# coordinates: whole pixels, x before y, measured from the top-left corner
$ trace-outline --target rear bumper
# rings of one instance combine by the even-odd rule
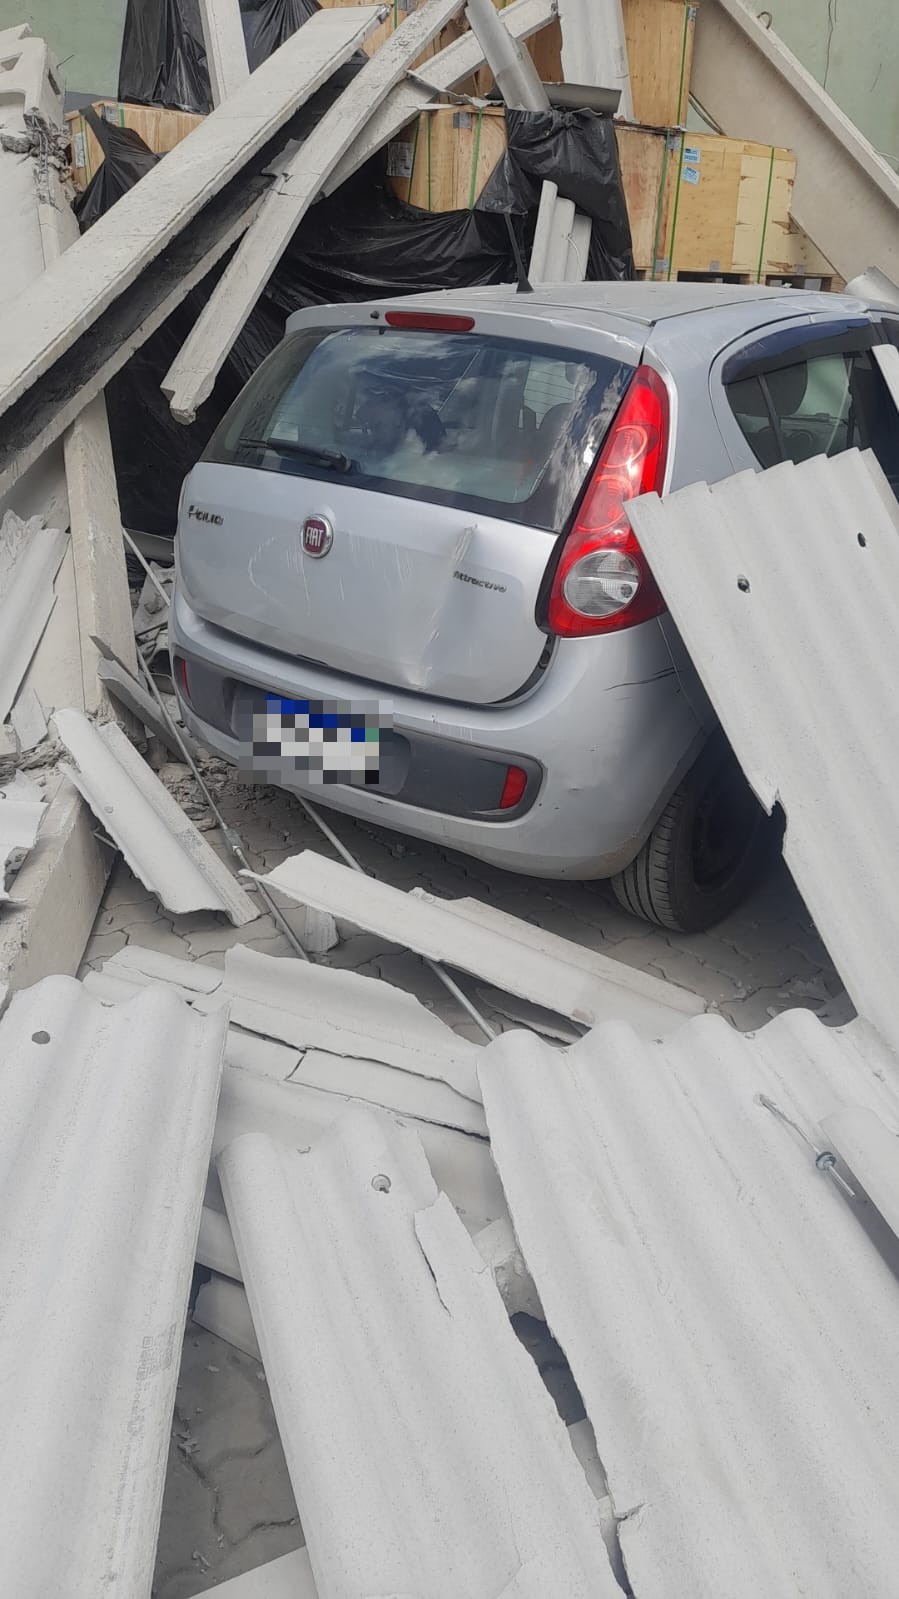
[[[325,785],[293,772],[277,776],[279,785],[333,809],[469,854],[499,867],[537,877],[586,879],[608,877],[632,861],[671,793],[698,753],[705,736],[674,672],[661,627],[653,622],[618,635],[563,643],[539,687],[522,701],[493,707],[469,707],[388,690],[380,691],[398,737],[415,751],[430,750],[430,758],[416,769],[442,772],[449,808],[442,809],[427,782],[416,804],[369,786]],[[170,621],[170,649],[193,666],[197,693],[192,705],[179,696],[186,725],[212,751],[237,766],[247,767],[249,752],[235,722],[235,695],[244,696],[247,688],[295,699],[373,701],[377,688],[280,655],[201,620],[177,588]],[[522,801],[514,810],[498,814],[489,798],[509,764],[524,766],[529,780]]]

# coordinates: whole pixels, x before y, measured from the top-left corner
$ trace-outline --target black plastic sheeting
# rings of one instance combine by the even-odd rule
[[[84,192],[76,198],[73,208],[83,233],[162,159],[152,152],[135,131],[109,122],[99,116],[92,106],[82,113],[95,135],[105,157]]]
[[[428,291],[515,282],[515,259],[509,235],[509,217],[525,261],[529,252],[543,177],[548,177],[595,222],[588,276],[599,280],[633,277],[630,237],[612,123],[593,112],[554,111],[546,114],[508,113],[509,149],[475,209],[434,215],[403,204],[386,185],[384,157],[376,158],[332,196],[317,203],[285,253],[221,372],[213,395],[192,427],[175,423],[160,385],[225,268],[222,262],[107,386],[109,418],[124,524],[143,533],[173,536],[181,484],[247,379],[282,338],[287,316],[306,305],[360,301]],[[93,123],[106,157],[79,205],[84,230],[158,160],[136,135],[111,124]],[[301,138],[339,92],[350,67],[303,112]]]
[[[631,234],[622,184],[616,134],[611,118],[588,110],[553,110],[543,114],[506,110],[508,148],[478,201],[478,211],[534,214],[538,205],[544,180],[556,182],[561,197],[574,202],[577,209],[590,217],[593,223],[591,250],[586,276],[592,280],[621,280],[634,278]]]
[[[183,111],[205,113],[211,108],[211,91],[198,0],[128,0],[120,66],[118,99],[135,103],[156,104]],[[240,0],[249,67],[253,71],[321,7],[313,0]]]

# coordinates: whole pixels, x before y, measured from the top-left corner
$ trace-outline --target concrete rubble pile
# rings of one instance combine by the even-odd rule
[[[851,939],[832,933],[860,1018],[837,1030],[798,1010],[744,1039],[687,992],[475,902],[401,892],[307,850],[268,872],[236,874],[243,847],[206,804],[204,764],[150,670],[165,656],[166,579],[153,568],[132,617],[103,386],[228,248],[241,243],[169,378],[175,414],[192,416],[305,210],[431,101],[489,59],[511,104],[538,94],[516,42],[555,16],[544,0],[514,0],[500,22],[472,0],[469,30],[411,77],[408,69],[463,1],[426,0],[379,49],[298,151],[280,148],[289,119],[381,23],[381,5],[322,11],[251,75],[233,0],[201,0],[217,109],[115,209],[79,240],[65,190],[57,65],[25,27],[1,34],[0,206],[17,217],[0,315],[0,721],[0,980],[7,1003],[0,1030],[0,1590],[22,1599],[149,1599],[186,1315],[263,1363],[307,1547],[220,1587],[232,1599],[615,1599],[698,1595],[894,1599],[899,1547],[899,1368],[895,1359],[896,1287],[884,1236],[896,1228],[899,1065],[882,960],[873,986],[856,977],[859,907]],[[204,908],[240,929],[285,901],[305,908],[307,936],[293,959],[235,944],[221,969],[130,946],[75,980],[111,863],[118,854],[173,915]],[[471,1043],[400,987],[324,963],[344,928],[364,929],[562,1020]],[[765,795],[795,804],[800,844],[789,858],[798,883],[827,910],[826,867],[839,848],[772,732]],[[814,467],[822,517],[833,485],[865,522],[864,559],[895,567],[883,492],[844,475],[874,471],[850,457]],[[869,700],[895,656],[894,576],[870,593],[871,652],[861,666],[828,650],[847,699]],[[567,1429],[511,1320],[522,1314],[552,1326],[583,1397],[584,1419]],[[720,687],[714,637],[695,639],[696,657],[734,746],[763,720],[751,678]],[[894,797],[877,824],[895,826],[895,792],[873,714],[853,734],[858,764]],[[768,574],[776,572],[779,526],[804,495],[767,473]],[[700,562],[687,550],[665,562],[658,537],[660,578],[675,614]],[[739,547],[710,579],[707,619],[722,617],[735,561],[749,568],[753,551]],[[654,560],[654,517],[693,530],[697,505],[634,512]],[[565,0],[567,48],[583,69],[587,3]],[[548,184],[540,213],[544,237],[577,227]],[[196,816],[179,804],[166,762],[200,775]]]

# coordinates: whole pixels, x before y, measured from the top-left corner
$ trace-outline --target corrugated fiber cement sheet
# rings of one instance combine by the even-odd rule
[[[71,978],[52,977],[16,996],[0,1023],[0,1595],[11,1599],[149,1599],[182,1339],[218,1096],[228,1011],[201,1018],[163,988],[148,989],[123,1006],[104,1007]]]
[[[785,860],[859,1012],[899,1044],[895,962],[899,934],[899,505],[873,454],[849,451],[829,460],[823,457],[686,488],[661,501],[650,495],[628,505],[628,514],[722,725],[755,793],[769,811],[778,800],[786,814]]]
[[[808,1013],[794,1010],[745,1038],[718,1017],[696,1018],[667,1040],[645,1043],[626,1024],[605,1024],[563,1053],[527,1034],[513,1031],[485,1047],[479,1068],[492,1145],[518,1239],[554,1334],[566,1353],[591,1420],[619,1524],[619,1539],[633,1592],[641,1599],[896,1599],[899,1567],[899,1285],[895,1276],[896,1242],[868,1203],[847,1196],[817,1162],[802,1133],[824,1148],[820,1121],[848,1104],[867,1106],[894,1135],[899,1131],[898,1063],[866,1022],[829,1030]],[[763,1095],[795,1126],[762,1104]]]

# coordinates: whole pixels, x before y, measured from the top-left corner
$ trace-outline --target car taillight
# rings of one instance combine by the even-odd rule
[[[183,698],[189,705],[191,701],[187,662],[184,658],[176,656],[174,664],[175,668],[175,678]]]
[[[547,607],[546,624],[551,633],[564,637],[588,636],[632,626],[663,613],[666,606],[625,514],[624,503],[647,492],[660,491],[664,477],[669,440],[669,403],[665,383],[655,371],[644,365],[637,370],[605,442],[589,486],[558,560]]]
[[[521,768],[513,765],[508,767],[500,802],[500,809],[511,809],[518,805],[524,794],[527,784],[527,773]]]
[[[388,311],[385,315],[385,321],[390,327],[421,331],[467,332],[474,328],[476,322],[472,316],[444,313],[401,311]]]

